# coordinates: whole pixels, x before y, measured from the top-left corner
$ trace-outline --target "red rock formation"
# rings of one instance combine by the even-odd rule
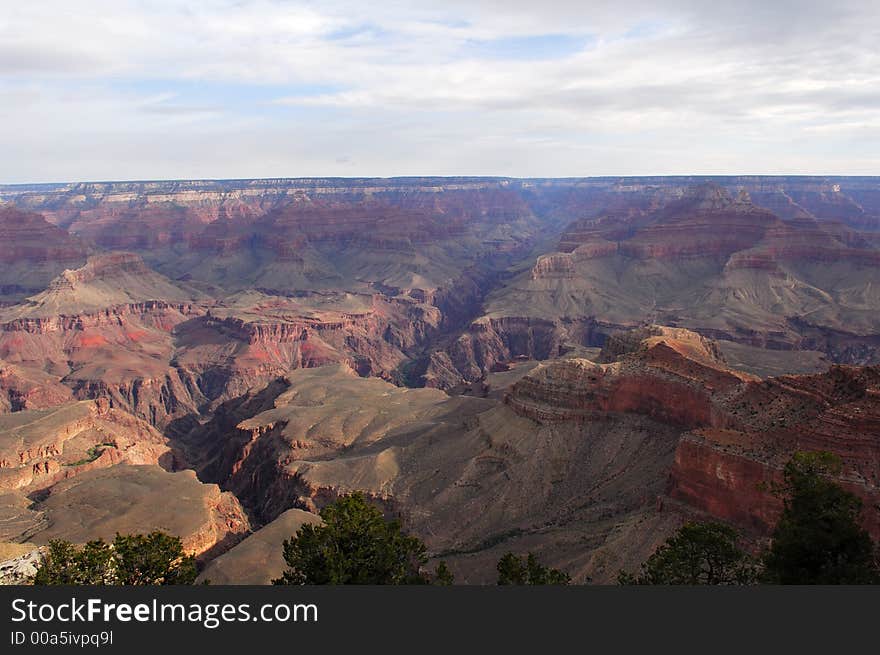
[[[29,369],[13,365],[0,361],[0,413],[30,409],[43,409],[64,403],[72,399],[71,389],[60,382],[60,378],[33,369]]]
[[[737,431],[697,430],[684,436],[679,446],[672,475],[671,495],[723,518],[739,522],[765,532],[773,526],[781,508],[780,500],[768,491],[766,482],[781,482],[781,469],[794,451],[829,451],[839,456],[845,466],[840,483],[865,500],[864,523],[875,538],[880,537],[880,392],[880,369],[834,366],[826,374],[807,376],[788,376],[750,385],[725,402],[728,415],[733,415],[740,424]]]
[[[454,317],[470,299],[473,283],[465,274],[461,286],[434,290],[411,289],[404,295],[326,293],[295,299],[253,293],[226,305],[203,299],[192,301],[146,300],[153,294],[168,299],[188,297],[184,291],[145,266],[138,256],[116,253],[91,259],[85,267],[64,272],[29,303],[0,310],[0,358],[19,368],[19,376],[6,378],[7,391],[0,412],[23,407],[22,370],[29,376],[46,378],[45,370],[68,387],[76,398],[105,398],[160,427],[175,419],[205,411],[223,401],[241,395],[295,368],[344,363],[360,374],[391,378],[408,355],[440,330],[444,313],[430,302],[444,307],[446,317]]]
[[[635,351],[621,352],[619,342],[612,342],[611,355],[624,358],[611,364],[598,364],[582,359],[565,359],[541,365],[513,386],[504,401],[518,414],[543,422],[592,419],[602,417],[610,413],[633,413],[646,415],[658,421],[690,427],[697,426],[723,427],[730,420],[716,409],[712,400],[715,394],[726,393],[753,377],[727,369],[717,358],[717,351],[711,342],[688,331],[665,328],[654,328],[637,334],[642,337]]]
[[[606,420],[616,414],[638,414],[682,429],[670,478],[669,496],[708,513],[767,535],[781,511],[781,501],[768,490],[770,482],[781,482],[781,470],[794,452],[823,450],[837,454],[845,465],[839,482],[865,500],[864,524],[875,538],[880,537],[880,368],[835,366],[823,374],[778,377],[765,380],[731,370],[719,358],[717,345],[685,330],[652,327],[609,340],[603,357],[610,363],[599,364],[581,359],[564,359],[542,364],[513,386],[504,400],[516,413],[542,423]]]
[[[32,264],[48,262],[61,266],[84,261],[86,254],[86,249],[80,239],[71,236],[64,230],[47,222],[41,215],[20,210],[13,207],[0,205],[0,239],[4,245],[0,257],[0,262],[6,265],[24,261]]]
[[[0,299],[8,298],[17,300],[43,289],[50,280],[67,268],[75,268],[85,261],[88,249],[79,238],[71,236],[64,230],[49,223],[40,215],[0,204],[0,242],[3,246],[0,250]]]
[[[747,195],[741,194],[735,199],[720,187],[713,185],[702,185],[691,190],[680,200],[670,204],[659,211],[650,223],[637,231],[633,237],[620,243],[621,255],[638,258],[671,258],[717,256],[726,257],[735,252],[752,247],[762,239],[769,227],[780,222],[778,218],[770,212],[753,205]]]
[[[594,219],[582,219],[569,226],[558,245],[561,252],[579,252],[588,257],[604,256],[618,252],[625,256],[640,259],[672,259],[692,257],[732,257],[736,259],[734,266],[742,267],[753,261],[761,269],[770,258],[833,261],[845,259],[871,265],[878,265],[878,251],[859,233],[833,221],[819,221],[804,210],[784,213],[793,220],[783,221],[769,210],[755,204],[744,190],[734,197],[718,184],[704,184],[685,191],[681,198],[648,212],[610,213]],[[754,251],[753,260],[742,257]]]
[[[48,410],[18,412],[0,418],[0,489],[8,491],[23,489],[29,492],[45,489],[85,471],[121,464],[163,464],[170,468],[183,463],[179,453],[174,452],[165,438],[145,422],[120,410],[112,409],[106,401],[70,402]]]
[[[553,321],[530,317],[509,316],[505,317],[483,317],[472,323],[468,328],[446,351],[448,357],[462,378],[469,381],[479,380],[487,373],[515,359],[548,359],[561,355],[569,343],[594,346],[602,343],[607,335],[624,327],[594,320],[590,318]]]
[[[647,320],[679,325],[713,337],[764,348],[788,350],[812,349],[824,352],[831,361],[854,364],[875,363],[880,353],[876,344],[880,326],[876,291],[880,273],[880,251],[874,238],[827,217],[820,220],[802,211],[785,221],[753,202],[745,190],[731,196],[727,180],[683,190],[678,198],[646,206],[595,212],[571,223],[559,241],[559,252],[540,255],[530,272],[519,274],[509,286],[493,294],[485,310],[489,324],[502,326],[491,339],[482,338],[476,324],[447,352],[465,380],[475,380],[509,354],[492,344],[505,344],[518,338],[519,328],[509,335],[503,323],[518,324],[522,315],[557,325],[556,335],[563,336],[566,321],[632,326]],[[601,334],[594,342],[562,337],[557,344],[601,345]],[[531,355],[542,359],[554,356],[559,350],[552,348]],[[755,188],[755,180],[744,180],[746,188]],[[482,355],[481,350],[497,353],[494,358]],[[479,365],[482,357],[490,366]]]
[[[478,223],[497,224],[519,220],[532,214],[527,204],[505,181],[483,180],[439,180],[375,181],[368,184],[354,180],[342,186],[331,186],[324,180],[259,180],[235,182],[120,183],[72,185],[47,194],[23,192],[15,197],[22,206],[40,207],[56,222],[106,248],[147,251],[184,243],[194,250],[229,254],[258,244],[273,250],[284,260],[295,260],[305,243],[333,242],[338,245],[355,242],[385,249],[455,237]]]

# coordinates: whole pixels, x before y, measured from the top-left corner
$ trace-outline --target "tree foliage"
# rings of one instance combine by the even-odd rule
[[[432,584],[440,586],[448,586],[454,584],[454,577],[452,573],[449,569],[445,561],[441,561],[436,568],[432,580]]]
[[[531,552],[524,558],[518,557],[512,553],[507,553],[499,561],[497,565],[498,577],[497,585],[567,585],[571,582],[569,575],[559,570],[547,567],[539,563],[535,555]]]
[[[53,540],[49,542],[48,551],[43,557],[33,580],[35,585],[162,585],[193,584],[198,576],[194,557],[185,554],[179,538],[157,531],[147,534],[117,535],[111,545],[100,539],[91,541],[80,547],[66,540]]]
[[[695,523],[684,526],[646,561],[638,575],[621,572],[617,580],[622,584],[746,584],[757,582],[768,584],[861,584],[880,583],[880,569],[876,547],[860,524],[861,500],[832,479],[843,471],[840,459],[829,452],[800,452],[795,454],[784,468],[782,484],[772,485],[771,490],[784,499],[783,511],[773,533],[770,546],[757,561],[736,546],[737,534],[731,527],[716,523]]]
[[[340,498],[320,511],[323,525],[306,524],[302,526],[295,535],[283,543],[283,555],[288,568],[272,584],[317,584],[371,584],[380,585],[425,584],[432,580],[420,570],[427,560],[425,545],[418,539],[402,532],[399,521],[386,521],[381,511],[369,503],[362,493],[357,492]],[[450,580],[451,576],[444,564],[441,573],[443,580]]]
[[[779,584],[868,584],[880,581],[874,546],[868,534],[861,526],[859,520],[862,504],[860,499],[829,478],[840,473],[842,466],[839,458],[827,452],[796,453],[784,470],[784,483],[774,490],[784,498],[784,509],[772,536],[772,543],[764,558],[763,582]]]
[[[117,535],[114,541],[113,554],[117,584],[130,585],[168,585],[193,584],[197,576],[197,571],[194,558],[184,554],[181,541],[178,537],[173,537],[161,532],[153,532],[147,535]]]
[[[737,546],[737,532],[732,528],[718,522],[687,523],[655,551],[647,561],[642,564],[641,571],[637,576],[623,572],[617,577],[620,584],[686,585],[737,585],[754,583],[756,575],[756,566],[751,557]]]

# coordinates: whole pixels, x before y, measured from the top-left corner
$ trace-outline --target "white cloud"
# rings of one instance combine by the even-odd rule
[[[877,173],[875,150],[862,143],[880,124],[880,8],[874,1],[707,3],[695,0],[609,2],[506,0],[365,3],[343,0],[312,2],[207,0],[197,3],[179,1],[95,0],[75,3],[52,1],[16,4],[0,18],[0,100],[0,144],[8,154],[0,165],[0,181],[79,179],[303,175],[470,174],[546,175],[756,172]],[[583,39],[583,48],[539,57],[540,39],[559,33]],[[498,41],[522,45],[520,57],[485,56],[472,44]]]

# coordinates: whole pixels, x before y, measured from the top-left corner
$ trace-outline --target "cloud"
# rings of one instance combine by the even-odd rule
[[[859,142],[880,124],[880,6],[876,2],[792,0],[714,3],[692,0],[589,2],[566,0],[393,1],[372,4],[343,0],[316,3],[275,0],[227,0],[181,1],[96,0],[74,3],[51,1],[15,4],[0,20],[0,97],[19,100],[0,105],[0,145],[17,155],[0,163],[0,180],[85,179],[268,175],[476,174],[553,175],[778,171],[875,173],[876,156]]]

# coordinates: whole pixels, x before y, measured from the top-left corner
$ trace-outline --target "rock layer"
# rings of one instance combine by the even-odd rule
[[[121,466],[86,472],[72,480],[66,480],[54,486],[47,498],[37,505],[46,516],[47,526],[30,537],[35,543],[44,544],[51,539],[60,538],[79,543],[98,537],[110,542],[117,534],[146,533],[157,530],[181,537],[185,550],[201,558],[209,558],[223,552],[243,538],[249,529],[248,519],[232,494],[222,492],[214,485],[200,483],[192,471],[169,473],[156,466]]]
[[[504,401],[517,413],[544,424],[572,421],[595,421],[622,414],[640,414],[682,430],[670,476],[669,496],[700,510],[767,535],[781,512],[781,501],[768,490],[772,482],[781,482],[781,469],[795,451],[828,451],[840,456],[844,466],[839,482],[865,500],[864,524],[875,538],[880,534],[880,413],[880,368],[833,366],[826,373],[761,379],[729,369],[720,358],[716,344],[686,330],[652,327],[610,339],[602,358],[610,363],[600,364],[580,359],[568,359],[542,364],[514,385]]]

